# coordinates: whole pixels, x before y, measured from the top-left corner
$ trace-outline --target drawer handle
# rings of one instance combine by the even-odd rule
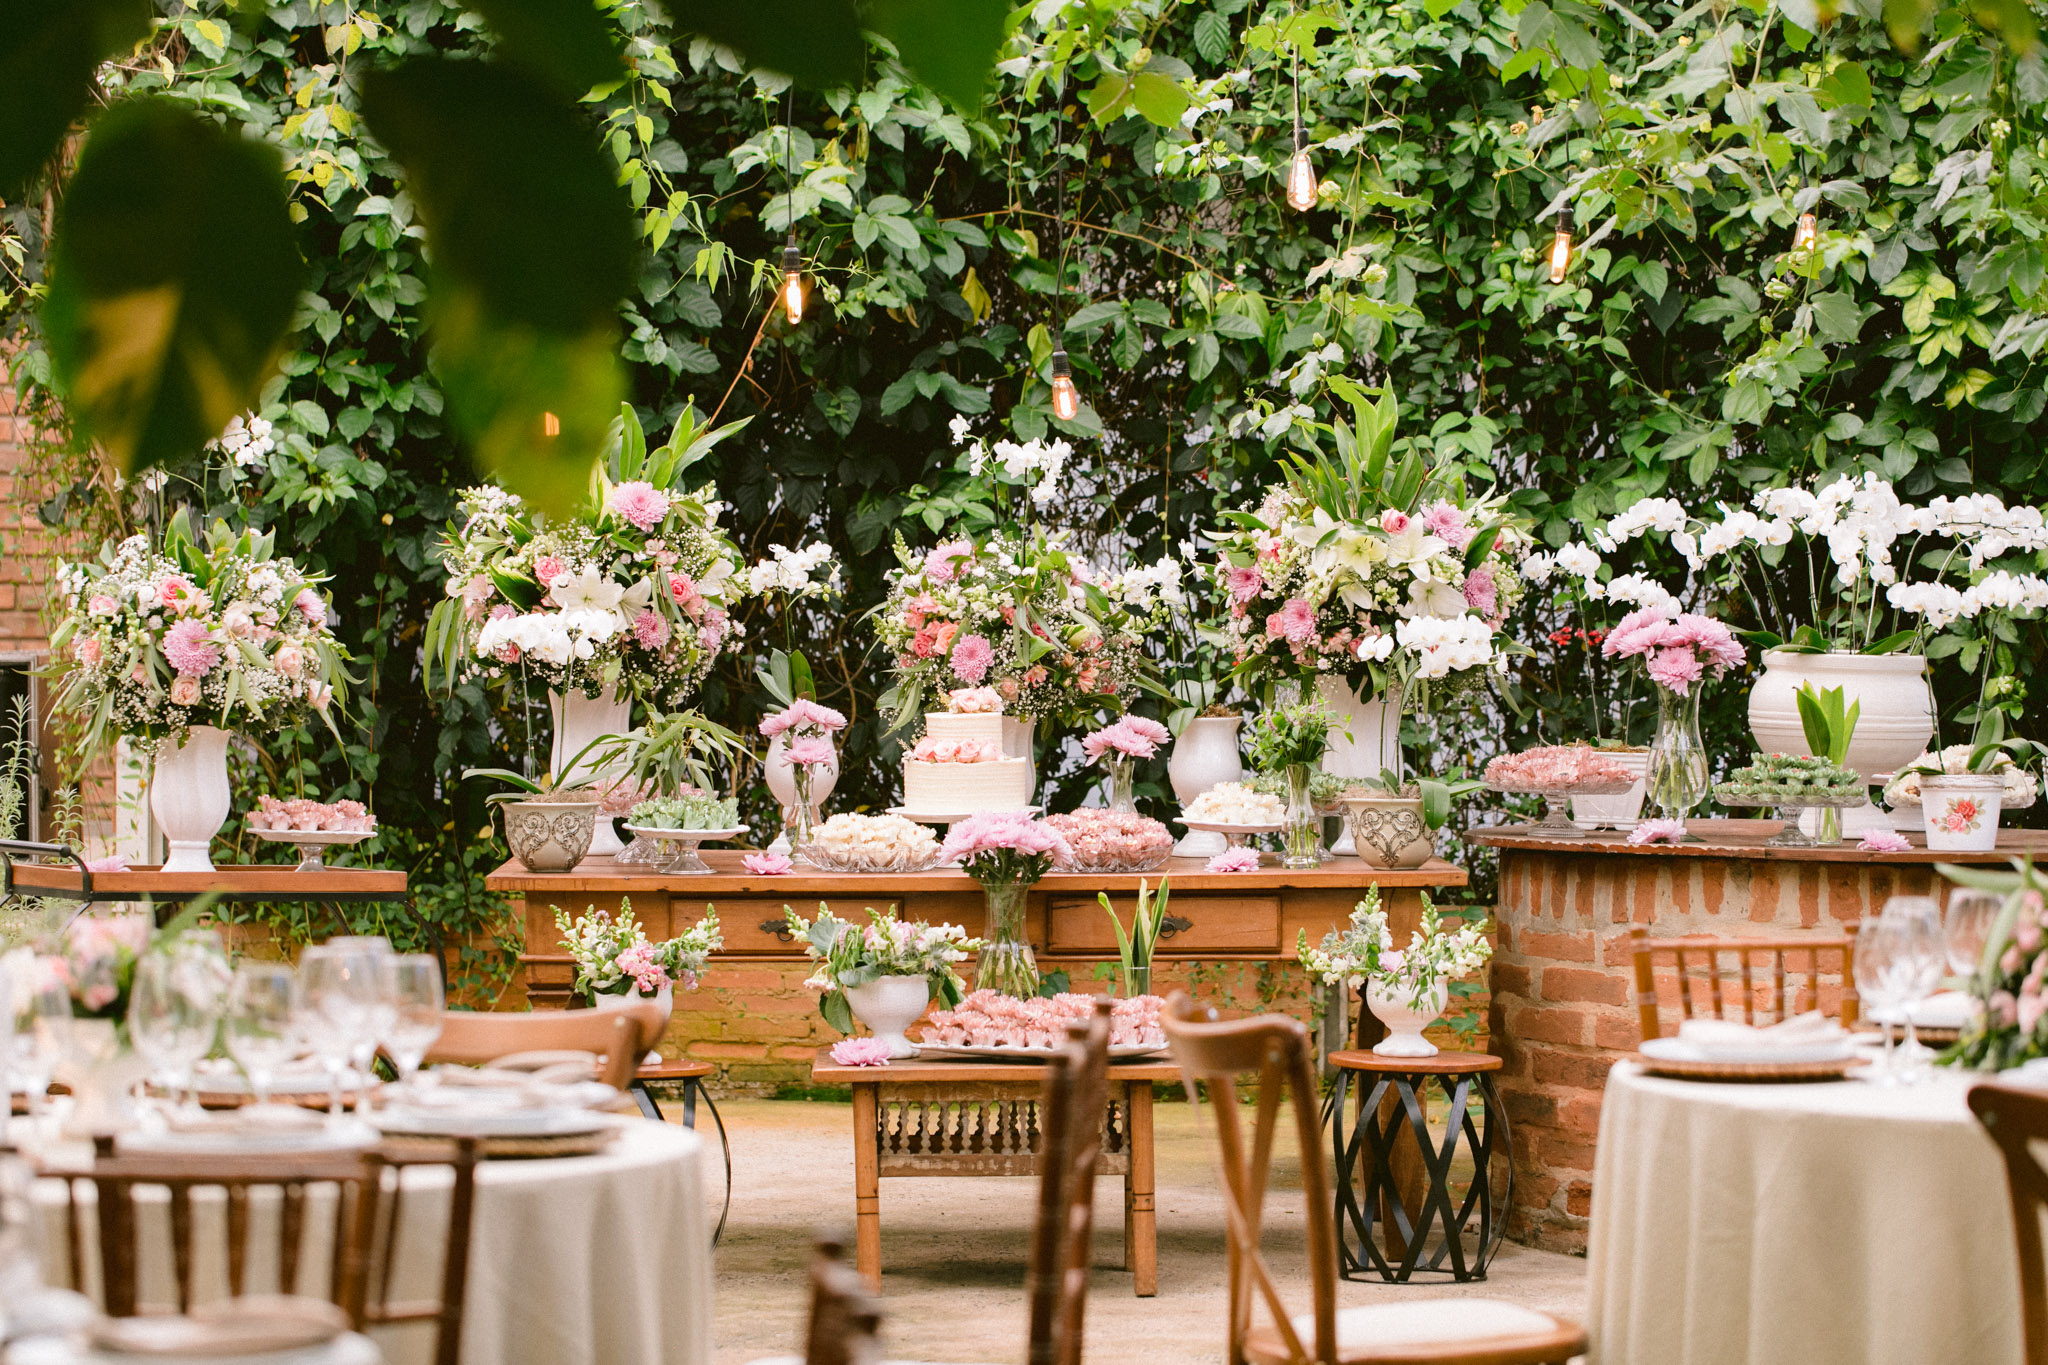
[[[1169,913],[1159,921],[1158,938],[1167,939],[1193,927],[1194,922],[1190,919]]]
[[[785,919],[771,918],[760,923],[758,927],[760,931],[783,943],[790,943],[794,941],[792,933]]]

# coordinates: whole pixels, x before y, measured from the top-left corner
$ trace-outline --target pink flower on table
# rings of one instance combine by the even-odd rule
[[[1475,534],[1469,526],[1464,511],[1448,501],[1439,501],[1425,511],[1423,521],[1426,530],[1448,544],[1455,550],[1463,550]]]
[[[789,874],[794,866],[789,858],[779,853],[768,852],[744,854],[741,861],[743,869],[750,874],[762,876],[774,876]]]
[[[1255,850],[1243,847],[1235,847],[1213,856],[1206,865],[1206,870],[1213,873],[1237,873],[1258,871],[1260,864],[1260,854]]]
[[[989,641],[981,635],[971,634],[958,638],[949,656],[953,672],[962,681],[972,685],[981,684],[993,662],[993,650]]]
[[[88,667],[97,666],[102,656],[102,647],[98,638],[89,636],[78,640],[73,649],[74,657],[82,664]]]
[[[1467,604],[1475,613],[1484,618],[1490,618],[1495,614],[1498,604],[1498,586],[1491,566],[1481,565],[1468,575],[1462,586],[1462,594]]]
[[[924,573],[936,582],[949,582],[954,579],[958,570],[958,561],[971,558],[973,554],[973,547],[970,541],[958,540],[943,543],[927,553],[924,563]]]
[[[1291,598],[1277,611],[1268,616],[1265,632],[1269,638],[1284,638],[1292,643],[1304,643],[1315,636],[1315,612],[1304,599]]]
[[[552,588],[556,580],[570,572],[567,563],[559,556],[552,554],[543,554],[534,561],[534,578],[540,586]]]
[[[622,483],[613,488],[607,498],[607,509],[644,532],[652,531],[667,517],[671,501],[668,494],[656,489],[646,481],[634,480]]]
[[[1911,850],[1912,844],[1903,836],[1890,830],[1874,829],[1865,832],[1859,843],[1859,848],[1863,851],[1885,853],[1907,852]]]
[[[175,623],[165,635],[162,647],[165,658],[180,676],[200,677],[209,672],[220,662],[221,649],[210,642],[208,629],[202,622],[189,620]]]
[[[888,1066],[890,1059],[890,1050],[888,1045],[875,1038],[848,1038],[834,1045],[830,1053],[832,1060],[838,1065],[859,1067],[876,1066]]]
[[[1257,597],[1264,585],[1263,577],[1256,565],[1231,567],[1227,576],[1227,592],[1233,604],[1242,605]]]
[[[1689,647],[1664,647],[1656,650],[1648,657],[1647,670],[1652,681],[1682,696],[1687,694],[1691,683],[1702,677],[1703,667],[1699,658]]]
[[[1684,826],[1681,821],[1672,819],[1650,819],[1640,821],[1630,833],[1627,842],[1633,845],[1646,845],[1654,843],[1677,844],[1684,840]]]
[[[1391,535],[1401,534],[1409,528],[1410,520],[1407,514],[1397,509],[1389,508],[1382,511],[1379,517],[1379,525],[1381,530]]]
[[[632,625],[634,638],[641,648],[650,651],[657,651],[663,648],[671,638],[672,632],[667,620],[658,612],[651,609],[644,609],[635,616]]]
[[[805,736],[790,742],[785,750],[788,760],[795,766],[814,766],[832,763],[837,755],[830,740],[817,736]]]

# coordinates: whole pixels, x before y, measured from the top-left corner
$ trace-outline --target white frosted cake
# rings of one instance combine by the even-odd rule
[[[950,695],[948,712],[926,714],[926,731],[904,760],[904,811],[934,815],[970,815],[988,811],[1023,809],[1031,804],[1033,793],[1029,759],[1004,754],[1000,701],[990,689],[964,689]]]

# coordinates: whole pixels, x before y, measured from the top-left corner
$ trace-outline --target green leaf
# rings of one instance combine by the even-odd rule
[[[914,70],[922,82],[962,109],[978,112],[983,102],[986,84],[1006,32],[1008,6],[999,0],[868,0],[866,25],[894,43],[905,65]]]
[[[466,7],[484,16],[498,37],[497,58],[519,67],[555,86],[565,97],[578,98],[594,86],[619,79],[624,73],[612,25],[589,0],[462,0]]]
[[[860,23],[851,0],[780,0],[776,4],[734,3],[730,0],[678,0],[669,7],[677,27],[740,51],[751,64],[782,72],[812,90],[859,83],[867,47],[860,33]]]
[[[1214,64],[1222,64],[1229,55],[1232,47],[1229,23],[1225,16],[1212,9],[1205,9],[1197,17],[1193,26],[1192,37],[1197,52],[1207,61]]]
[[[255,400],[292,320],[303,270],[291,228],[280,155],[273,145],[238,137],[170,100],[144,99],[119,103],[99,119],[61,203],[44,315],[57,384],[70,400],[71,413],[125,471],[194,453]]]
[[[1141,115],[1154,124],[1164,128],[1178,129],[1182,115],[1189,106],[1189,97],[1177,82],[1155,71],[1147,70],[1138,73],[1132,80],[1132,101]]]
[[[150,33],[151,6],[144,0],[43,0],[9,5],[0,24],[0,199],[13,200],[53,155],[71,124],[85,111],[93,89],[95,70],[101,61],[129,49]]]
[[[433,251],[428,314],[450,417],[485,466],[542,511],[563,512],[587,496],[590,472],[626,391],[616,307],[631,285],[636,232],[630,204],[608,159],[575,109],[524,74],[479,63],[421,58],[365,78],[363,107],[373,129],[403,166]]]

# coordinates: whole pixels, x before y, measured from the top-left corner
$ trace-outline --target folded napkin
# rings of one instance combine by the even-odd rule
[[[1682,1021],[1678,1035],[1680,1040],[1709,1055],[1718,1052],[1751,1052],[1784,1049],[1805,1049],[1842,1041],[1848,1036],[1841,1025],[1815,1011],[1803,1014],[1761,1028],[1730,1020],[1695,1018]]]

